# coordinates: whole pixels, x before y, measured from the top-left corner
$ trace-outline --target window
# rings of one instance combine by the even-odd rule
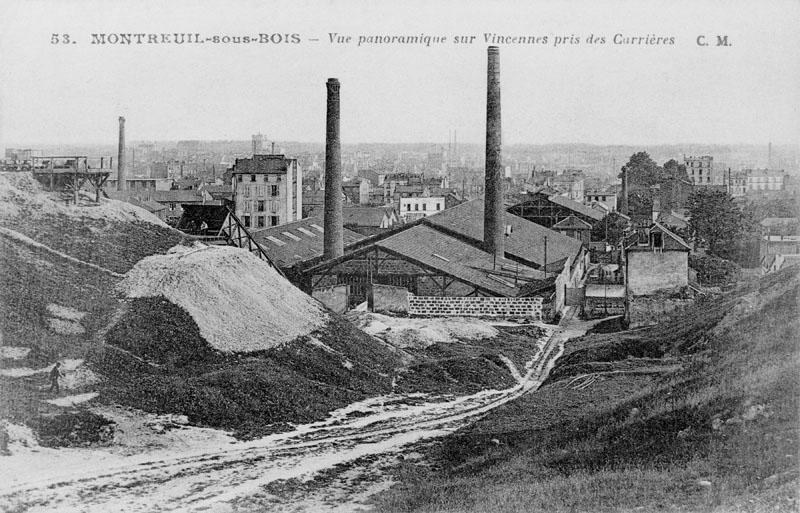
[[[270,216],[270,225],[273,226],[277,226],[279,223],[279,216]]]
[[[251,174],[250,177],[250,181],[252,182],[256,182],[256,176],[255,174]]]
[[[263,212],[265,209],[265,201],[263,200],[258,200],[257,203],[257,211],[259,212]]]
[[[651,234],[653,247],[657,249],[662,249],[663,247],[663,242],[662,233],[656,232]]]
[[[237,180],[238,182],[242,182],[243,180],[243,175],[239,174],[238,176],[237,174]]]
[[[250,217],[249,215],[245,215],[244,217],[243,215],[243,222],[245,227],[250,227]]]
[[[274,197],[279,195],[278,186],[276,185],[271,185],[270,188],[270,195]]]
[[[265,226],[265,216],[261,215],[257,216],[257,227],[260,228],[264,228]]]
[[[411,211],[411,204],[407,204],[407,211]]]
[[[414,210],[417,211],[419,210],[419,204],[415,204],[414,206]]]
[[[425,211],[426,211],[427,204],[423,203],[422,206],[422,210]]]
[[[436,211],[442,210],[441,209],[440,203],[436,203]]]
[[[250,208],[251,206],[250,201],[244,201],[243,204],[243,211],[246,212],[250,212]]]

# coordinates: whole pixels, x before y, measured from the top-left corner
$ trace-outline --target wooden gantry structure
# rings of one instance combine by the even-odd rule
[[[71,193],[73,201],[77,205],[79,190],[88,182],[94,188],[96,196],[95,201],[99,202],[103,186],[108,179],[112,170],[113,158],[107,158],[108,167],[105,167],[106,161],[104,157],[99,157],[99,167],[92,167],[88,156],[44,156],[42,157],[31,157],[30,170],[36,179],[51,191],[62,191]]]

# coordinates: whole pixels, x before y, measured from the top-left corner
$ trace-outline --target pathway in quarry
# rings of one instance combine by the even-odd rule
[[[267,509],[271,511],[352,511],[364,506],[366,498],[391,484],[386,470],[406,458],[413,458],[409,444],[445,435],[468,424],[487,412],[538,387],[563,351],[566,339],[584,334],[593,323],[567,320],[543,344],[524,369],[517,369],[518,382],[514,387],[499,391],[493,390],[462,397],[438,397],[422,394],[395,394],[362,401],[336,411],[325,421],[299,426],[293,431],[246,442],[208,444],[199,449],[175,449],[123,457],[93,459],[84,452],[75,461],[63,460],[42,472],[0,482],[0,509],[40,511],[226,511]]]

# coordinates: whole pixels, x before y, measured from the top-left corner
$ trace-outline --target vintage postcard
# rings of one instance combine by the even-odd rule
[[[800,440],[800,301],[800,1],[722,1],[276,0],[6,0],[0,4],[0,439],[0,512],[598,512],[798,512]]]

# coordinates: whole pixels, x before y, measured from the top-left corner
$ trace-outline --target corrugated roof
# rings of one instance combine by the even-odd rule
[[[604,217],[601,213],[581,203],[572,200],[563,196],[557,195],[551,195],[547,198],[550,201],[578,213],[595,220],[600,220]]]
[[[277,226],[251,231],[254,239],[259,242],[271,260],[281,267],[289,267],[297,263],[322,256],[323,252],[323,216],[306,218],[301,220]],[[352,243],[365,238],[365,236],[343,228],[343,241],[345,246]]]
[[[375,245],[431,268],[438,270],[459,280],[476,286],[492,293],[503,296],[516,296],[520,293],[522,282],[515,286],[513,278],[501,276],[493,272],[495,263],[492,255],[483,251],[468,243],[442,233],[428,226],[418,225],[376,242]],[[515,263],[501,258],[496,264],[498,271],[503,267],[515,266]],[[519,266],[519,274],[536,275],[537,271],[525,266]]]
[[[512,225],[512,234],[506,237],[505,248],[506,254],[541,267],[545,263],[544,246],[544,237],[547,237],[547,254],[548,270],[553,262],[562,261],[578,254],[583,244],[579,240],[566,236],[525,219],[506,212],[504,216],[504,223]],[[483,240],[483,224],[484,204],[483,199],[474,199],[425,218],[423,223],[458,234],[480,244]]]

